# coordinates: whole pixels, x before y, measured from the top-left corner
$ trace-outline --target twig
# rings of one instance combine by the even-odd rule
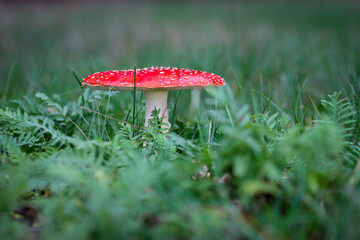
[[[69,119],[83,135],[86,139],[88,141],[89,141],[88,137],[85,134],[81,129],[70,117],[66,116],[57,109],[49,108],[48,109],[49,112],[53,112],[55,111],[59,113],[60,113],[61,116],[65,119]],[[43,137],[44,142],[46,142],[44,136]]]
[[[81,129],[74,121],[69,118],[69,119],[80,131],[86,139],[88,142],[89,140],[88,138]]]
[[[93,112],[104,117],[120,122],[128,124],[133,125],[133,124],[122,120],[111,117],[98,112],[87,108],[81,106],[81,108],[90,112]],[[135,127],[139,127],[140,126],[134,125]],[[141,127],[139,128],[143,129],[145,128]]]

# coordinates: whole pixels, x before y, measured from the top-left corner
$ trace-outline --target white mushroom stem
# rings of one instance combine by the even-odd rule
[[[200,97],[201,93],[200,90],[196,89],[195,88],[192,92],[191,90],[191,101],[189,115],[190,115],[190,119],[195,118],[199,111],[200,101]]]
[[[144,91],[145,96],[146,108],[145,126],[148,126],[148,120],[152,118],[151,115],[152,111],[156,108],[157,110],[160,109],[159,118],[166,117],[163,119],[163,123],[167,124],[166,128],[170,128],[171,126],[168,119],[167,102],[168,91]]]

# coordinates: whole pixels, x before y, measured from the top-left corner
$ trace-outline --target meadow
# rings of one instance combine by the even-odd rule
[[[105,3],[72,3],[0,4],[0,239],[289,239],[360,239],[360,207],[360,4],[350,1],[307,2],[263,1],[188,2],[140,1],[135,3],[110,1]],[[185,90],[169,91],[168,107],[171,129],[168,134],[160,127],[161,121],[156,115],[150,127],[144,128],[144,93],[89,90],[79,85],[83,78],[98,71],[166,66],[202,70],[220,75],[226,80],[226,86],[197,91]]]

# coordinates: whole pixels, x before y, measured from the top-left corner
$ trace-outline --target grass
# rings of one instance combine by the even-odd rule
[[[3,87],[0,91],[0,235],[4,239],[286,239],[359,239],[359,170],[360,104],[359,100],[360,48],[360,6],[353,2],[335,2],[287,3],[282,2],[205,4],[195,3],[143,3],[131,4],[109,3],[105,7],[96,2],[81,6],[76,4],[0,5],[0,80]],[[144,98],[141,92],[102,92],[79,88],[82,78],[96,71],[152,66],[173,66],[214,72],[224,77],[228,85],[200,92],[200,103],[194,102],[197,93],[189,91],[170,91],[168,105],[172,128],[169,134],[162,133],[160,120],[155,117],[148,128],[144,128]]]

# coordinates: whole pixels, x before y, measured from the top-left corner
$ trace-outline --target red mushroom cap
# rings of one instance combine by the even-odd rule
[[[187,89],[202,88],[213,85],[216,86],[221,86],[226,84],[223,78],[215,74],[201,71],[184,69],[165,67],[150,67],[152,68],[136,69],[136,88],[141,91],[152,90],[166,90]],[[111,71],[100,72],[90,75],[83,80],[82,86],[98,89],[125,90],[133,90],[134,86],[134,70],[115,70]]]

